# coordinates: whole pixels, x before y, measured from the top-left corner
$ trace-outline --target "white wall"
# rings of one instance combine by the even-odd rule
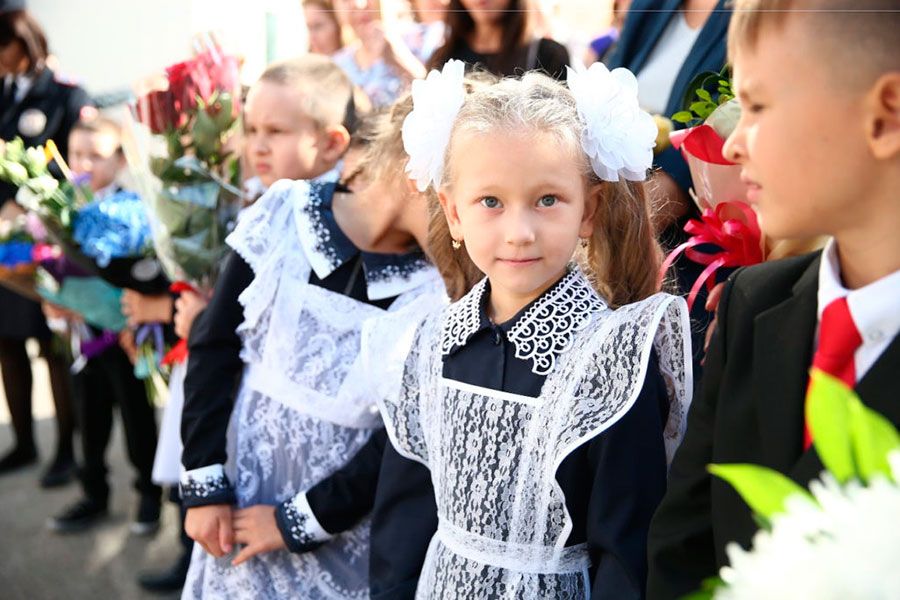
[[[60,74],[79,80],[93,95],[131,88],[134,82],[170,64],[189,57],[191,37],[198,32],[216,30],[227,51],[243,56],[245,61],[244,80],[251,83],[267,63],[267,49],[272,45],[275,59],[300,54],[306,43],[299,0],[41,0],[29,0],[28,5],[46,30],[52,52],[58,60]],[[273,25],[271,39],[267,34],[267,20]]]

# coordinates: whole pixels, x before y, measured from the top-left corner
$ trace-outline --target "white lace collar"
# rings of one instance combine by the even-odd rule
[[[575,335],[589,324],[596,313],[607,308],[607,304],[599,296],[578,267],[572,267],[564,277],[516,316],[507,332],[507,339],[514,345],[516,358],[532,361],[532,372],[539,375],[546,375],[552,371],[559,356],[570,348]],[[466,344],[470,337],[482,328],[486,319],[483,308],[489,281],[485,278],[460,300],[450,305],[446,311],[442,331],[441,353],[446,355]]]

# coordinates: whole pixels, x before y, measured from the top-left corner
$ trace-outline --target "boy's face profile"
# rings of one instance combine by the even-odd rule
[[[77,129],[70,134],[68,150],[68,161],[70,169],[77,175],[90,175],[89,185],[92,191],[96,192],[113,184],[119,171],[123,166],[123,157],[120,151],[120,141],[118,135],[110,131],[89,131]]]
[[[735,87],[741,104],[742,114],[737,128],[727,141],[724,150],[726,157],[743,166],[742,177],[750,186],[748,199],[758,212],[762,228],[769,236],[784,239],[836,233],[843,227],[852,226],[855,205],[865,193],[863,186],[871,162],[866,142],[862,117],[865,91],[848,83],[840,69],[853,68],[850,58],[829,42],[815,41],[810,15],[788,15],[782,27],[764,26],[754,47],[744,44],[735,52],[733,70]]]
[[[303,94],[295,87],[261,80],[251,91],[248,97],[244,115],[245,139],[245,156],[255,175],[267,186],[281,179],[311,179],[326,172],[333,167],[335,162],[328,151],[329,137],[303,109]]]

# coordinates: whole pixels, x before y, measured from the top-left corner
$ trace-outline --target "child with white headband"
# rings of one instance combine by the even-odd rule
[[[645,592],[647,532],[652,515],[666,488],[667,464],[682,436],[692,386],[687,315],[683,300],[656,291],[659,256],[642,182],[650,165],[656,131],[651,117],[638,108],[635,76],[621,68],[610,73],[602,64],[568,75],[568,87],[536,73],[505,80],[467,95],[463,92],[461,63],[451,63],[413,86],[414,108],[404,124],[404,143],[410,158],[407,169],[422,190],[431,185],[438,192],[453,250],[488,276],[457,301],[430,316],[418,327],[399,396],[379,402],[391,441],[399,454],[429,467],[433,490],[418,489],[422,510],[437,510],[437,525],[416,588],[416,598],[511,599],[641,598]],[[379,480],[379,495],[392,496],[387,485],[404,485],[402,476]],[[404,534],[392,536],[392,553],[403,556]],[[412,490],[402,495],[407,514],[415,513]],[[374,520],[393,508],[376,502]]]

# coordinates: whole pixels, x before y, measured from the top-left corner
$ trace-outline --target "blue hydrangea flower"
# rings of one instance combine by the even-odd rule
[[[137,256],[143,254],[152,240],[149,220],[144,205],[137,194],[127,191],[121,191],[111,196],[91,202],[78,211],[73,225],[73,238],[80,246],[83,253],[94,259],[101,268],[107,267],[113,258]]]

